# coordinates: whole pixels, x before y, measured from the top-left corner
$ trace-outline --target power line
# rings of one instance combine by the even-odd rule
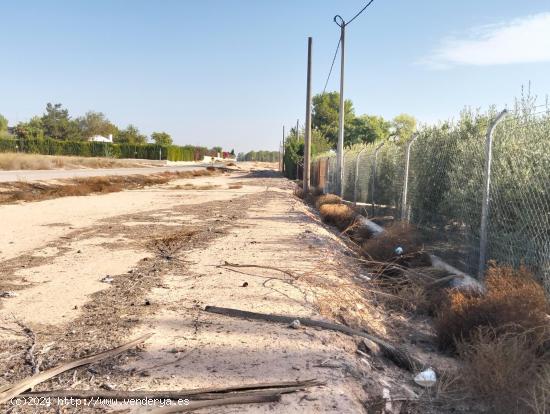
[[[325,92],[330,78],[335,62],[340,46],[341,42],[341,38],[339,38],[339,39],[336,50],[335,51],[328,75],[324,86],[323,93],[324,94]]]
[[[374,0],[370,0],[358,13],[347,22],[344,23],[345,25],[346,26],[350,24],[353,21],[360,15],[372,4]]]

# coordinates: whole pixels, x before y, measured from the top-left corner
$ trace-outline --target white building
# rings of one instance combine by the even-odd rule
[[[111,143],[113,142],[113,138],[112,134],[109,134],[108,137],[106,137],[99,135],[91,136],[93,137],[89,138],[89,141],[98,142],[106,142]]]

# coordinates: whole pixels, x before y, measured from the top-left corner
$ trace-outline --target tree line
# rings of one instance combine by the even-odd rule
[[[69,115],[69,111],[59,103],[54,104],[48,103],[42,116],[33,116],[28,122],[20,122],[13,127],[8,129],[8,120],[0,114],[0,138],[39,139],[49,138],[62,141],[86,141],[97,135],[107,137],[112,134],[114,143],[123,143],[139,145],[148,143],[149,137],[139,131],[135,125],[131,124],[124,128],[120,128],[109,120],[103,112],[88,111],[85,115],[73,118]],[[161,131],[152,133],[150,137],[151,142],[160,145],[173,145],[173,140],[169,133]]]

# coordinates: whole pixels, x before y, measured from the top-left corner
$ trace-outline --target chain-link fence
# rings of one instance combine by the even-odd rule
[[[493,112],[486,114],[463,113],[459,121],[423,128],[407,142],[396,141],[352,147],[345,151],[342,190],[343,198],[361,204],[370,217],[389,216],[414,224],[424,240],[427,249],[465,272],[477,275],[480,264],[480,245],[484,191],[490,179],[486,226],[486,259],[514,265],[526,264],[542,279],[550,293],[550,116],[547,106],[539,112],[532,106],[528,108],[516,108],[496,126],[493,136],[491,170],[487,176],[487,143],[488,129],[497,114]],[[312,185],[322,187],[325,192],[340,194],[340,185],[336,168],[336,158],[333,152],[315,159],[312,166]]]

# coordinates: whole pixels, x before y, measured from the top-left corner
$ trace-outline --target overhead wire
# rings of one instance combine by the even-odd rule
[[[372,4],[374,0],[370,0],[362,9],[347,22],[344,23],[345,26],[349,25],[351,23],[358,17]]]
[[[333,57],[329,72],[324,86],[323,93],[323,95],[326,91],[327,86],[331,76],[335,62],[341,43],[341,39],[340,37]]]

